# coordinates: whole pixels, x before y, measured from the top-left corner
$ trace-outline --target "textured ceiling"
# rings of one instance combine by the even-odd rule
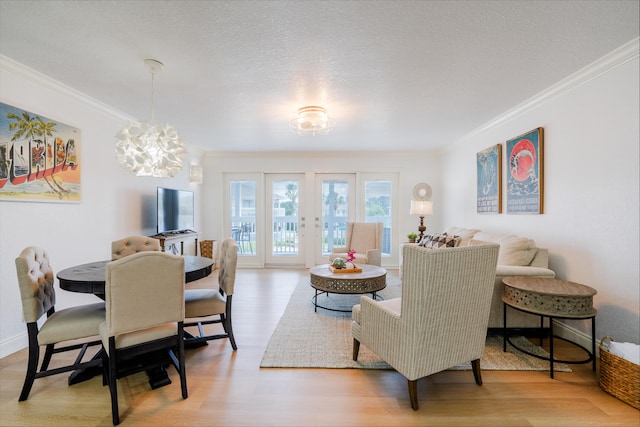
[[[155,120],[173,124],[189,144],[216,151],[314,151],[332,149],[405,150],[437,149],[458,139],[639,35],[639,1],[152,1],[0,1],[0,53],[80,91],[138,120],[151,118],[151,75],[142,60],[153,57],[166,65],[156,79]],[[288,123],[300,106],[320,104],[338,121],[334,131],[327,135],[301,137],[288,130]]]

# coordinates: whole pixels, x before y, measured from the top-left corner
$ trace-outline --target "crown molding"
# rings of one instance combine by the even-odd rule
[[[637,59],[640,55],[640,38],[634,39],[555,84],[511,109],[460,138],[453,143],[443,148],[443,152],[449,151],[465,140],[488,130],[499,126],[569,91],[630,61]]]
[[[124,121],[137,121],[136,119],[115,109],[114,108],[52,78],[46,75],[24,65],[4,55],[0,55],[0,70],[6,71],[32,83],[51,90],[63,96],[67,96],[115,118]]]

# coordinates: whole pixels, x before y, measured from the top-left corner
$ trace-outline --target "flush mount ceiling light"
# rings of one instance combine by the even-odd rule
[[[299,109],[298,112],[297,117],[290,121],[290,129],[302,136],[310,134],[314,136],[317,134],[327,134],[335,125],[335,120],[329,116],[325,108],[318,106],[307,106]]]
[[[147,59],[144,62],[151,72],[151,120],[138,123],[131,123],[116,134],[116,157],[122,167],[137,176],[172,177],[180,171],[183,165],[183,157],[186,152],[183,139],[178,134],[174,127],[168,124],[164,127],[154,122],[155,97],[154,84],[155,74],[163,69],[163,64],[157,60]]]

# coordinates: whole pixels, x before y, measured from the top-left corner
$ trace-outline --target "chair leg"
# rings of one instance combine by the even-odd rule
[[[225,331],[229,337],[230,342],[234,351],[237,350],[237,347],[233,333],[232,323],[231,319],[232,307],[231,303],[232,295],[227,295],[226,313],[221,315],[223,327]]]
[[[109,353],[108,357],[109,371],[109,376],[108,380],[111,400],[112,414],[112,419],[113,425],[118,425],[120,422],[119,417],[119,413],[117,391],[117,370],[116,357],[117,359],[115,344],[115,337],[109,337]]]
[[[417,391],[417,380],[408,380],[408,387],[410,400],[412,409],[414,410],[418,410],[419,408],[418,404]]]
[[[477,359],[472,361],[471,362],[474,376],[475,380],[478,385],[482,385],[482,379],[481,372],[480,359]]]
[[[38,330],[36,321],[27,324],[28,333],[29,349],[27,370],[22,390],[18,401],[26,401],[34,382],[36,376],[38,360],[39,360],[39,346],[37,340],[37,336]]]
[[[358,355],[359,354],[360,342],[354,338],[353,343],[353,356],[352,356],[354,361],[357,361]]]
[[[178,347],[179,369],[179,375],[180,377],[182,396],[185,400],[188,396],[185,361],[184,340],[184,333],[183,324],[180,324],[178,328]]]

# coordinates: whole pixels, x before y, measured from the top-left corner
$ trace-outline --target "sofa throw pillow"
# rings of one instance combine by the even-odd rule
[[[498,260],[498,265],[528,266],[537,253],[537,249],[533,241],[527,238],[509,234],[484,232],[480,231],[474,237],[474,239],[500,244]]]
[[[470,229],[459,227],[454,226],[447,229],[444,231],[449,235],[455,235],[460,236],[461,242],[456,246],[467,246],[469,242],[474,236],[478,232],[481,230],[477,229]]]
[[[431,248],[457,247],[461,241],[460,236],[456,235],[449,235],[446,233],[440,233],[442,234],[428,235],[424,236],[424,237],[418,245]]]
[[[429,242],[432,238],[433,240],[433,235],[427,234],[425,234],[418,242],[418,246],[425,247],[426,247],[427,242]]]

